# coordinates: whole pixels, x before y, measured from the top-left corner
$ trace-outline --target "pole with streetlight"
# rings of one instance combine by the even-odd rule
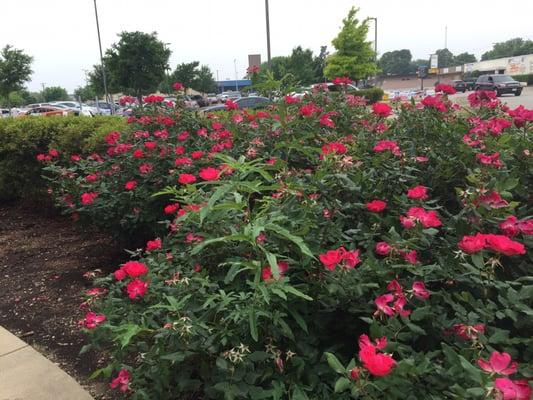
[[[367,19],[372,20],[374,21],[374,25],[375,29],[374,28],[375,38],[374,42],[375,58],[375,62],[377,62],[377,25],[377,19],[376,17],[372,17]]]
[[[236,59],[234,59],[235,78],[235,88],[238,93],[238,77],[236,63]]]
[[[265,5],[266,21],[266,25],[267,45],[267,58],[268,66],[270,69],[271,65],[271,57],[270,36],[269,15],[269,1],[265,0]]]
[[[111,113],[114,114],[114,105],[110,98],[108,91],[105,67],[102,50],[101,40],[98,15],[96,0],[94,0],[94,4],[96,24],[98,37],[101,64],[103,81],[104,89],[106,100],[110,105],[111,109]]]

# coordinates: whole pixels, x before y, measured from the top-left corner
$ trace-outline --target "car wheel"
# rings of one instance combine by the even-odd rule
[[[522,91],[521,90],[516,92],[515,91],[515,96],[520,96]]]

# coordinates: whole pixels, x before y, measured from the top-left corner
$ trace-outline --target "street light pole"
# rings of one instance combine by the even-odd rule
[[[374,47],[375,53],[375,61],[377,62],[377,27],[377,18],[375,17],[371,18],[369,18],[369,19],[374,21],[375,33]]]
[[[270,69],[271,65],[271,56],[270,37],[269,16],[269,1],[265,0],[266,23],[267,44],[267,56],[268,66]]]
[[[111,113],[114,114],[114,105],[109,96],[107,85],[105,66],[103,58],[103,57],[100,32],[98,14],[96,0],[94,0],[94,4],[96,23],[98,37],[100,57],[102,70],[102,73],[104,89],[106,100],[110,105],[111,109]]]
[[[235,88],[238,93],[238,79],[236,63],[236,59],[234,59],[235,78]]]

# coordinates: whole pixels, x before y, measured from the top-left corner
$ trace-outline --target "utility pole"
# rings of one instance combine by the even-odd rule
[[[376,64],[377,62],[377,26],[378,22],[376,17],[371,17],[373,18],[369,18],[369,19],[374,21],[374,25],[375,29],[374,30],[375,36],[374,41],[375,59]]]
[[[102,73],[104,89],[106,100],[110,105],[111,109],[111,113],[114,114],[114,104],[111,100],[108,92],[106,75],[105,66],[103,58],[102,48],[101,41],[98,14],[96,0],[94,0],[94,4],[96,23],[98,37],[100,57],[102,70]]]
[[[45,85],[44,81],[42,84],[41,82],[42,90],[42,102],[45,102],[46,101],[44,97]],[[8,97],[9,99],[9,96]]]
[[[238,79],[236,63],[236,59],[234,59],[235,78],[235,89],[238,93],[239,90],[238,89]]]
[[[444,48],[447,49],[447,26],[445,26],[445,37]]]
[[[269,16],[269,0],[265,0],[266,23],[267,44],[267,55],[268,67],[271,68],[271,54],[270,37]]]

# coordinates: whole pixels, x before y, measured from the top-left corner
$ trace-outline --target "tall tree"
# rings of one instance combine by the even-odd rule
[[[63,88],[58,86],[50,86],[52,87],[47,87],[43,90],[42,95],[45,102],[57,101],[64,100],[68,100],[69,98],[67,91]]]
[[[314,82],[320,82],[324,80],[324,69],[326,65],[326,61],[329,54],[327,50],[327,46],[321,46],[319,55],[313,58]]]
[[[311,49],[304,49],[300,46],[298,46],[293,49],[288,62],[288,67],[289,71],[293,74],[295,79],[304,85],[308,84],[313,83],[314,79],[314,73],[313,54]]]
[[[23,50],[16,49],[9,45],[6,45],[0,52],[0,96],[6,98],[9,107],[9,95],[11,92],[19,90],[23,88],[23,84],[29,80],[32,73],[31,65],[33,58],[22,51]]]
[[[473,54],[465,52],[457,55],[454,59],[454,65],[462,65],[464,64],[476,62],[477,60],[474,54]]]
[[[525,40],[521,38],[514,38],[503,42],[498,42],[493,45],[493,49],[489,51],[482,54],[481,60],[487,60],[508,57],[510,57],[528,54],[533,54],[533,40]]]
[[[444,49],[440,49],[435,52],[438,56],[438,67],[440,68],[444,68],[454,66],[454,56],[452,52],[446,48]]]
[[[410,73],[413,74],[417,72],[419,67],[422,66],[428,66],[429,68],[430,63],[428,59],[416,59],[410,62]]]
[[[385,52],[381,57],[379,61],[379,66],[382,71],[384,75],[397,75],[408,74],[412,71],[411,64],[412,56],[410,50],[405,49],[388,52]]]
[[[175,71],[170,75],[171,82],[179,82],[183,84],[186,89],[193,87],[197,78],[198,71],[197,70],[200,64],[197,60],[189,63],[182,63],[177,65]]]
[[[106,51],[105,63],[111,79],[120,90],[127,94],[134,95],[140,99],[142,95],[147,94],[156,90],[160,82],[164,80],[171,51],[166,44],[159,40],[156,32],[149,34],[136,31],[134,32],[123,32],[119,35],[120,39],[118,43],[112,45],[112,47]]]
[[[204,93],[208,93],[217,91],[217,85],[212,72],[207,65],[202,65],[197,72],[196,78],[193,84],[193,88],[198,91]]]
[[[366,40],[368,29],[368,18],[360,22],[355,16],[359,9],[352,7],[349,12],[347,17],[343,21],[343,26],[340,32],[332,42],[337,52],[328,57],[326,66],[324,72],[325,76],[331,79],[337,76],[347,76],[357,81],[376,74],[378,70],[375,60],[375,54],[372,48],[372,43]]]

